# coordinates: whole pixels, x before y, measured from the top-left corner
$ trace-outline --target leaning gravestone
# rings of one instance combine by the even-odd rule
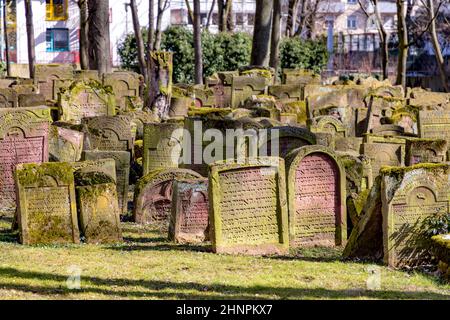
[[[282,254],[287,253],[289,246],[288,215],[287,210],[284,163],[283,159],[272,157],[263,157],[252,159],[247,158],[246,163],[240,164],[225,161],[210,165],[210,200],[211,238],[214,252],[219,253],[268,254]]]
[[[134,198],[134,210],[133,214],[135,222],[141,224],[150,224],[155,223],[162,224],[167,226],[169,222],[169,218],[171,214],[173,182],[176,180],[196,179],[201,178],[201,175],[193,171],[184,169],[169,169],[165,170],[156,170],[148,174],[141,179],[136,186]]]
[[[115,105],[115,97],[109,87],[103,87],[100,83],[93,81],[74,81],[70,87],[59,93],[58,98],[60,117],[61,121],[80,124],[82,119],[87,117],[106,116],[112,116],[116,114]]]
[[[382,173],[381,198],[382,197],[384,257],[385,263],[392,267],[416,266],[430,259],[430,238],[425,232],[423,222],[427,217],[443,217],[449,214],[450,194],[450,168],[448,164],[436,165],[424,164],[406,168],[383,168]]]
[[[200,243],[209,240],[209,215],[208,211],[209,207],[208,194],[208,179],[185,180],[175,180],[173,185],[172,206],[171,216],[169,230],[169,239],[179,243]]]
[[[306,146],[291,152],[287,159],[288,167],[288,190],[291,243],[302,246],[313,246],[317,245],[332,246],[339,246],[344,245],[347,239],[346,187],[346,175],[345,170],[338,157],[332,150],[322,146]]]
[[[162,124],[150,123],[144,125],[144,154],[143,158],[144,174],[145,175],[154,170],[170,168],[178,168],[183,145],[183,139],[184,131],[183,129],[184,123],[164,123]]]
[[[133,150],[134,140],[134,134],[131,127],[129,118],[125,116],[102,116],[98,117],[84,118],[81,122],[86,125],[88,129],[88,133],[86,138],[89,142],[91,150],[110,151],[127,151],[131,152]]]
[[[129,152],[123,151],[84,151],[81,159],[86,160],[94,161],[104,159],[114,159],[116,163],[117,190],[119,202],[119,206],[122,213],[126,213],[128,210],[128,200],[129,184],[130,168],[131,156]]]
[[[20,232],[20,237],[21,243],[26,245],[79,243],[79,236],[73,170],[69,164],[65,163],[45,163],[43,164],[21,164],[17,166],[16,175],[18,210],[17,214]]]
[[[49,108],[43,107],[36,107],[32,108],[0,109],[0,212],[5,213],[13,213],[16,207],[16,195],[13,174],[15,168],[17,164],[26,163],[38,163],[47,162],[49,157],[48,150],[48,141],[50,121],[50,112]]]
[[[84,139],[84,133],[66,128],[61,127],[52,125],[50,128],[49,147],[50,160],[53,162],[76,162],[80,160],[82,155]]]

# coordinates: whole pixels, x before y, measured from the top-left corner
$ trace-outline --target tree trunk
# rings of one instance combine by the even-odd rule
[[[150,72],[151,78],[149,82],[151,86],[148,91],[148,99],[152,112],[161,119],[163,120],[168,118],[170,103],[172,92],[172,73],[173,67],[172,65],[173,57],[171,52],[154,51],[150,53]]]
[[[6,70],[6,74],[9,78],[11,75],[11,66],[10,57],[9,52],[10,54],[9,45],[9,39],[8,30],[7,25],[8,27],[7,20],[7,0],[3,0],[3,6],[4,4],[3,13],[3,20],[4,34],[5,50]]]
[[[298,13],[298,0],[289,0],[288,8],[288,12],[286,30],[286,36],[289,37],[293,37],[295,34],[296,30],[296,25]]]
[[[227,2],[226,11],[226,17],[227,31],[234,31],[235,27],[235,23],[233,11],[233,2],[232,0],[228,0]]]
[[[253,39],[251,61],[251,65],[268,66],[269,62],[270,48],[270,43],[272,22],[272,18],[273,0],[256,0],[256,4],[255,21]]]
[[[388,63],[389,59],[388,40],[388,35],[384,26],[379,9],[378,0],[372,0],[372,3],[374,7],[374,11],[377,23],[380,39],[381,60],[381,64],[383,75],[383,79],[388,79]]]
[[[111,64],[110,40],[109,5],[109,0],[88,0],[89,28],[89,64],[91,69],[98,70],[100,77],[107,73],[111,73],[112,69]]]
[[[224,32],[229,31],[234,29],[234,20],[232,16],[232,0],[218,0],[218,22],[219,30],[220,32]]]
[[[162,20],[164,12],[167,7],[168,0],[158,0],[158,10],[157,17],[156,32],[155,39],[154,50],[158,50],[157,51],[161,49],[162,29]]]
[[[397,71],[397,77],[396,84],[402,86],[406,93],[406,78],[408,50],[408,34],[406,24],[405,0],[396,0],[397,8],[398,27],[399,49],[399,53]]]
[[[34,30],[33,19],[32,4],[31,0],[25,0],[26,27],[27,31],[28,58],[30,78],[34,80],[35,80],[35,43]]]
[[[449,88],[448,83],[445,67],[445,62],[443,56],[436,29],[436,19],[434,5],[433,0],[427,0],[429,16],[430,20],[430,26],[429,30],[431,37],[432,42],[439,71],[442,84],[445,92],[449,92]]]
[[[154,25],[154,0],[149,0],[149,21],[147,47],[148,53],[147,51],[148,68],[150,65],[150,54],[154,49],[154,34],[155,30]]]
[[[270,66],[275,69],[275,73],[276,75],[278,70],[279,64],[279,59],[280,51],[279,49],[281,33],[281,12],[282,8],[281,0],[274,0],[273,16],[272,26],[271,45],[270,62]]]
[[[224,4],[224,0],[218,0],[217,7],[218,5],[218,27],[220,32],[224,32],[226,24],[225,25],[224,12],[225,11]]]
[[[200,0],[194,0],[194,39],[195,61],[195,84],[203,84],[203,62],[202,53],[201,30],[201,15]]]
[[[194,23],[194,14],[189,1],[191,0],[185,0],[185,2],[187,9],[188,13],[188,17],[189,17],[193,25]]]
[[[79,40],[80,54],[80,65],[82,70],[89,70],[89,51],[88,28],[89,30],[88,21],[88,5],[87,0],[79,0],[78,3],[80,14],[80,36]]]
[[[131,14],[132,12],[133,27],[137,44],[138,58],[139,66],[141,74],[144,76],[144,80],[146,83],[147,79],[147,72],[145,56],[145,52],[144,43],[140,26],[139,19],[137,12],[137,9],[136,0],[130,0]]]
[[[212,3],[210,10],[208,14],[207,20],[205,28],[208,30],[211,23],[212,16],[214,12],[214,8],[216,4],[216,0],[213,0]]]

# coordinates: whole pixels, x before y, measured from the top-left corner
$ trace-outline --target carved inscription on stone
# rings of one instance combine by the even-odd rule
[[[437,111],[420,111],[419,115],[420,133],[421,138],[438,139],[444,139],[450,142],[450,111],[446,110],[441,110]]]
[[[312,243],[316,241],[323,243],[335,244],[336,224],[340,219],[340,205],[339,172],[337,167],[333,160],[325,154],[317,153],[306,156],[300,164],[296,172],[295,185],[295,194],[296,210],[295,227],[296,241],[303,243]]]

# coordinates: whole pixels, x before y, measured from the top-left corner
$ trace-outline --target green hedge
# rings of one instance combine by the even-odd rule
[[[251,35],[241,32],[212,34],[206,31],[202,35],[202,42],[204,69],[205,76],[209,76],[218,71],[228,71],[235,70],[250,63],[252,42]],[[192,83],[194,79],[194,59],[193,34],[191,30],[183,27],[169,27],[162,35],[162,49],[174,52],[174,83]],[[323,40],[315,41],[304,41],[299,39],[288,38],[282,40],[280,50],[281,68],[296,68],[309,69],[319,73],[327,64],[327,54],[326,45]],[[122,64],[122,68],[138,72],[137,49],[134,34],[129,34],[119,46],[118,51]],[[147,32],[144,28],[143,35],[146,44]]]

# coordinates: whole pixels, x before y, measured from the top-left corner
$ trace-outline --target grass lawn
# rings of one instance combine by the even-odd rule
[[[86,245],[63,247],[30,247],[17,244],[15,236],[10,234],[10,220],[3,218],[0,222],[0,299],[450,299],[450,285],[444,285],[432,276],[419,273],[408,273],[397,271],[381,266],[381,290],[369,291],[366,284],[369,274],[369,264],[346,262],[340,261],[340,249],[313,249],[292,251],[288,257],[253,257],[216,255],[208,252],[208,246],[197,246],[191,247],[172,244],[166,241],[166,236],[155,228],[124,224],[125,244],[114,246],[98,246]],[[69,290],[66,282],[74,266],[81,269],[81,290]]]

